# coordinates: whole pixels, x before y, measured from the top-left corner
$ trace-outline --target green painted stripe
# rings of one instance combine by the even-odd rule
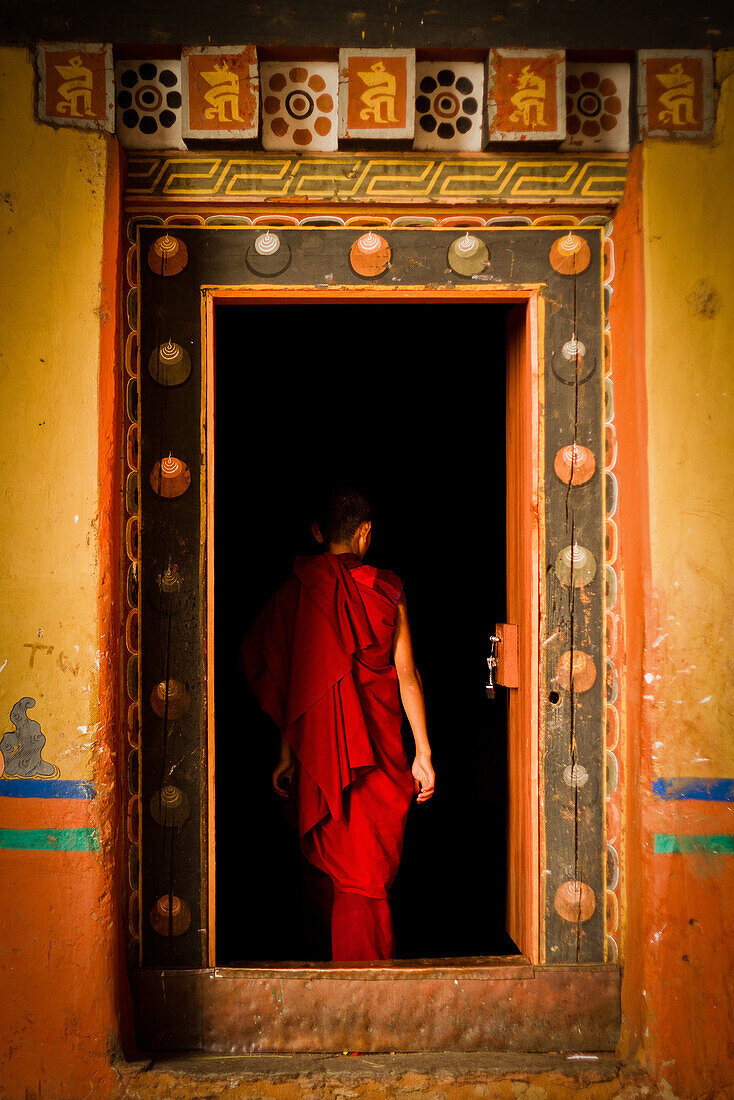
[[[99,851],[100,846],[98,829],[90,827],[77,828],[45,829],[0,829],[0,849],[64,851]]]
[[[654,851],[659,854],[676,853],[686,854],[700,852],[706,852],[714,854],[734,854],[734,834],[702,835],[686,835],[654,834]]]

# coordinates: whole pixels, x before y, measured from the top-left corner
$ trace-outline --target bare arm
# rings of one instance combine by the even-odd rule
[[[431,750],[427,732],[424,695],[420,675],[415,665],[406,604],[402,595],[399,602],[393,645],[393,657],[398,677],[401,700],[413,734],[416,752],[412,770],[418,802],[425,802],[433,796],[435,784],[435,777],[431,759]]]
[[[293,758],[293,754],[290,746],[283,735],[281,735],[281,744],[279,761],[272,775],[272,782],[275,792],[282,797],[288,797],[290,792],[290,785],[293,779],[295,762]]]

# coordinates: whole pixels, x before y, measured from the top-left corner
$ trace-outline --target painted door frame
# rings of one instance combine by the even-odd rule
[[[516,794],[511,810],[523,836],[511,856],[509,907],[511,932],[529,957],[510,976],[489,959],[467,967],[444,959],[440,971],[397,965],[361,970],[321,969],[318,981],[344,981],[342,992],[368,996],[364,981],[436,980],[434,1006],[448,1007],[458,973],[476,990],[475,1012],[484,1013],[488,981],[533,981],[552,969],[554,989],[568,994],[568,1049],[608,1049],[618,1024],[618,969],[606,963],[604,894],[610,866],[605,846],[604,707],[610,700],[605,681],[603,622],[612,582],[605,562],[605,506],[610,484],[603,480],[603,440],[611,404],[610,359],[606,332],[608,259],[603,226],[543,218],[537,224],[485,226],[473,218],[469,227],[490,247],[491,272],[479,281],[450,273],[445,249],[467,230],[453,218],[445,226],[378,226],[394,249],[393,263],[382,284],[357,277],[348,266],[349,249],[363,231],[359,226],[283,225],[276,213],[271,220],[293,254],[293,276],[268,281],[242,261],[264,226],[212,224],[189,214],[162,219],[137,215],[130,224],[135,241],[127,257],[128,296],[125,359],[128,381],[127,596],[126,727],[130,753],[128,814],[131,956],[148,1045],[213,1049],[294,1049],[304,1036],[278,1033],[279,1019],[262,1017],[259,1033],[241,1015],[224,1036],[217,1022],[201,1031],[223,990],[208,979],[225,978],[234,1004],[256,976],[261,993],[283,982],[311,980],[315,971],[225,971],[212,965],[216,948],[206,940],[213,878],[208,875],[210,786],[206,760],[211,720],[206,711],[207,556],[206,503],[212,441],[206,415],[214,373],[207,334],[216,301],[287,297],[315,301],[423,300],[525,303],[509,345],[518,369],[509,377],[527,381],[516,394],[520,428],[530,430],[531,441],[508,455],[531,455],[518,463],[519,497],[530,537],[508,592],[512,617],[527,616],[531,726],[510,706],[510,740],[525,763],[511,783]],[[161,469],[172,439],[186,450],[191,491],[180,498],[189,514],[186,537],[177,529],[178,545],[187,545],[189,578],[200,578],[187,646],[201,655],[201,683],[193,679],[192,707],[176,734],[188,750],[176,765],[176,775],[188,790],[189,818],[162,815],[162,792],[150,785],[161,770],[160,744],[171,746],[168,665],[149,626],[156,624],[149,605],[161,568],[154,555],[156,523],[173,523],[181,505],[160,499]],[[187,390],[167,389],[156,376],[164,339],[182,341],[190,351],[193,376]],[[470,1038],[425,1032],[424,1049],[479,1049],[498,1040],[488,1015]],[[575,992],[602,1005],[605,1024],[592,1015],[581,1033],[572,1033],[579,1012]],[[545,1049],[536,1029],[513,1022],[508,1034],[517,1034],[518,1049]],[[188,1016],[172,1010],[168,982],[181,983],[191,1005]],[[339,1013],[330,1032],[319,1038],[321,1049],[342,1049]],[[191,404],[182,421],[160,421],[161,408],[179,408],[185,391]],[[177,880],[168,878],[155,850],[179,854]],[[570,244],[587,255],[584,267],[569,270],[562,253]],[[581,579],[564,558],[582,549],[586,572]],[[409,989],[393,988],[402,1016],[411,1013]],[[292,1004],[299,1015],[308,1001],[302,985]],[[180,729],[194,719],[202,734],[193,740]],[[167,270],[162,260],[174,245],[179,265]],[[533,330],[533,340],[519,336],[524,318]],[[163,686],[163,705],[154,710],[154,694]],[[313,268],[320,248],[325,277]],[[423,280],[414,282],[417,262]]]

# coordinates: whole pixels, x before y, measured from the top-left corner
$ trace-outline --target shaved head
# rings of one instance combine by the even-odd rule
[[[328,496],[319,511],[317,522],[326,544],[349,543],[362,523],[371,522],[372,516],[370,504],[361,492],[351,487],[344,486],[337,489]]]

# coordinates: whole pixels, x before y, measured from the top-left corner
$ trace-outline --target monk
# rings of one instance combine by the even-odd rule
[[[281,731],[280,757],[271,779],[277,795],[296,799],[300,844],[309,864],[328,875],[334,887],[331,920],[332,957],[336,961],[368,961],[395,957],[394,933],[388,898],[399,864],[407,815],[414,794],[420,804],[432,798],[435,784],[421,679],[415,665],[402,583],[394,573],[364,563],[373,530],[368,500],[351,488],[333,494],[320,521],[311,528],[324,550],[315,556],[296,558],[291,577],[269,602],[242,645],[244,672],[259,701]],[[401,701],[416,743],[412,767],[408,762],[403,745]]]

